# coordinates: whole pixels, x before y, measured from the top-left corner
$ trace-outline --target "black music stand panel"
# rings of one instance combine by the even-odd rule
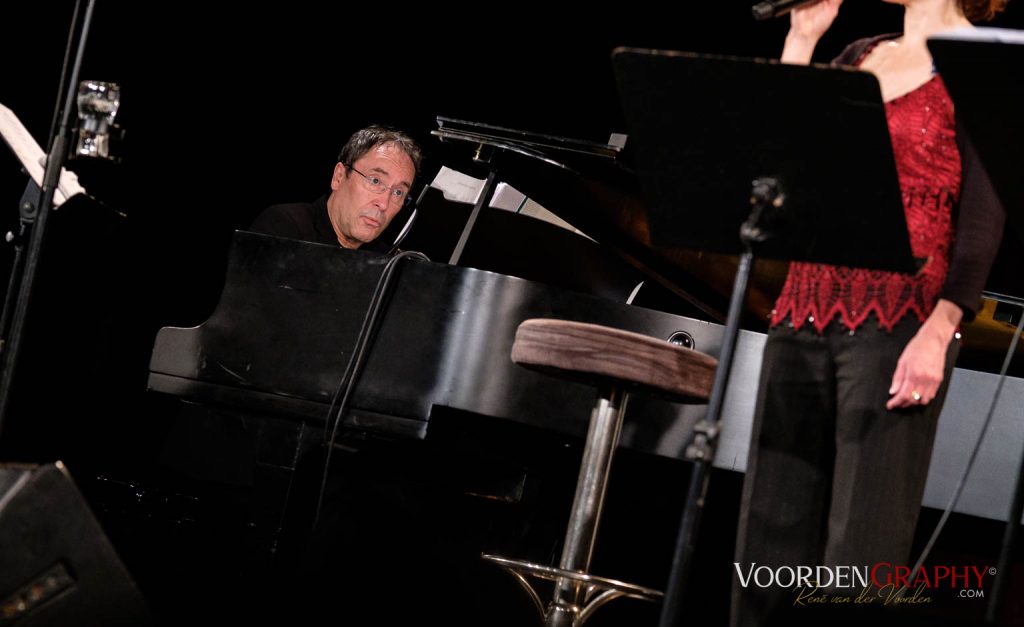
[[[1020,240],[1024,242],[1024,220],[1016,219],[1014,209],[1024,208],[1024,97],[1024,34],[1020,31],[1001,31],[997,29],[973,29],[968,35],[954,33],[929,39],[928,45],[938,70],[955,105],[958,117],[966,129],[983,165],[1008,212],[1008,221]],[[977,39],[959,39],[960,35]]]
[[[620,48],[613,53],[613,64],[643,187],[648,197],[653,240],[668,245],[730,253],[741,252],[740,226],[749,215],[752,180],[763,177],[774,177],[782,186],[785,212],[772,240],[756,247],[757,257],[803,260],[904,272],[915,271],[878,81],[866,72],[818,66],[793,66],[764,61],[651,50]]]

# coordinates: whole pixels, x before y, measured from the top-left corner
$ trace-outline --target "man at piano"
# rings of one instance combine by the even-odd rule
[[[331,178],[331,193],[311,203],[293,203],[274,205],[263,211],[252,224],[249,230],[263,234],[355,249],[373,242],[410,200],[410,192],[422,159],[421,149],[408,135],[396,129],[373,125],[357,131],[350,137],[341,150]]]

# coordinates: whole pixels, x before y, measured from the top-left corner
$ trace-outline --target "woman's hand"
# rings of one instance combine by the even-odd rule
[[[804,64],[810,63],[814,49],[819,40],[832,24],[838,13],[842,0],[822,0],[816,3],[795,9],[790,14],[791,23],[781,58],[783,63]]]
[[[962,316],[962,312],[958,306],[948,300],[939,300],[932,313],[904,349],[898,361],[889,392],[892,396],[886,404],[887,409],[903,408],[927,404],[933,400],[943,380],[947,350]]]

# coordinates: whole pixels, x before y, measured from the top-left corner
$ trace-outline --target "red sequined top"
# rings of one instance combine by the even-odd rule
[[[961,159],[957,144],[952,102],[940,77],[934,75],[929,81],[911,92],[886,103],[885,107],[913,255],[925,261],[921,269],[913,275],[802,262],[791,263],[785,284],[772,313],[771,326],[777,325],[788,317],[796,328],[811,323],[819,333],[836,317],[848,328],[857,329],[873,312],[880,327],[889,330],[906,315],[911,314],[923,322],[935,306],[947,277],[953,240],[952,213],[961,189]]]

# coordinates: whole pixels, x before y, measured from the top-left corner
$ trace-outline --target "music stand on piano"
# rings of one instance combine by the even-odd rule
[[[572,172],[571,168],[557,160],[553,155],[563,155],[567,153],[576,153],[613,160],[622,149],[622,144],[604,144],[529,132],[487,124],[437,116],[438,129],[430,133],[444,141],[465,142],[475,146],[473,161],[486,165],[488,172],[487,177],[448,262],[451,266],[458,264],[470,235],[483,208],[489,205],[498,184],[498,167],[495,157],[504,153],[514,153],[544,162],[553,167]]]
[[[1024,188],[1020,175],[1024,167],[1024,154],[1019,150],[1024,141],[1024,82],[1019,71],[1024,63],[1024,32],[997,29],[979,28],[955,31],[928,39],[928,47],[956,108],[957,114],[1006,209],[1008,222],[1019,238],[1024,240]],[[1022,460],[1008,517],[992,592],[988,600],[985,622],[994,623],[1009,579],[1010,562],[1024,508],[1024,458]],[[1018,325],[1003,366],[1004,374],[1018,342],[1024,320]],[[1020,298],[1002,299],[997,295],[985,294],[990,297],[1021,305]]]
[[[716,441],[720,416],[754,256],[817,262],[901,272],[915,271],[883,105],[877,80],[868,73],[820,66],[791,66],[772,62],[620,47],[613,54],[613,64],[641,183],[648,200],[653,241],[688,248],[740,254],[713,390],[705,419],[698,424],[686,458],[695,461],[660,622],[663,627],[677,624]]]

